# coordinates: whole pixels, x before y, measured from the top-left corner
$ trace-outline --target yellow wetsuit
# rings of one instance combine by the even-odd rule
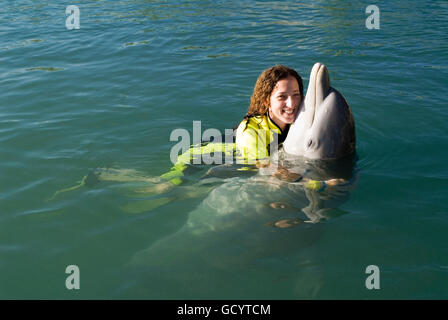
[[[239,155],[249,163],[253,163],[257,160],[264,160],[269,158],[271,147],[275,147],[272,143],[276,140],[278,145],[284,141],[289,130],[289,126],[288,124],[286,130],[282,131],[272,120],[267,112],[265,115],[252,117],[247,120],[243,120],[238,127],[236,133],[236,147]]]

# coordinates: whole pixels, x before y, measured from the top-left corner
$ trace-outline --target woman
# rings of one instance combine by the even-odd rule
[[[265,160],[269,158],[271,148],[275,148],[277,144],[273,145],[274,142],[281,144],[286,138],[290,126],[294,121],[303,97],[303,84],[300,75],[294,70],[288,67],[281,65],[277,65],[264,71],[258,78],[251,99],[249,109],[236,131],[236,144],[238,151],[242,157],[250,162],[258,160]]]
[[[286,138],[290,126],[294,121],[303,98],[303,83],[301,77],[295,70],[283,65],[276,65],[262,72],[258,78],[251,99],[249,109],[243,120],[239,125],[236,132],[236,146],[238,154],[249,163],[255,164],[259,167],[263,167],[268,165],[268,160],[272,150],[274,150],[283,143]],[[278,170],[273,175],[285,181],[295,182],[302,181],[307,188],[319,191],[324,190],[327,185],[333,186],[345,182],[340,179],[333,179],[325,181],[319,181],[304,179],[301,175],[289,172],[287,169],[279,166]]]

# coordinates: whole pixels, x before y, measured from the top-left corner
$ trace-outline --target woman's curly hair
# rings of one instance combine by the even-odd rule
[[[302,79],[298,73],[293,69],[283,65],[276,65],[262,72],[258,78],[250,101],[250,105],[248,111],[244,117],[244,120],[248,120],[252,117],[265,115],[269,108],[269,100],[272,93],[278,81],[285,79],[291,76],[297,79],[301,96],[303,97],[303,84]]]

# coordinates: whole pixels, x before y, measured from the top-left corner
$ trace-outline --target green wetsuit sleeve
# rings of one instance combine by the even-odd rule
[[[192,146],[185,152],[178,157],[175,165],[166,173],[160,176],[163,180],[167,180],[176,185],[182,184],[182,179],[180,178],[184,176],[184,170],[192,163],[194,158],[202,157],[201,164],[204,157],[210,160],[214,160],[212,154],[219,153],[223,154],[229,157],[233,156],[235,148],[235,144],[233,143],[225,144],[227,143],[209,143],[202,145]]]
[[[315,180],[310,179],[310,180],[304,183],[305,188],[315,191],[320,192],[324,191],[326,187],[326,185],[325,181],[321,181]]]
[[[182,183],[182,181],[181,177],[185,176],[184,175],[183,172],[186,168],[186,165],[181,163],[177,163],[176,165],[172,167],[169,171],[165,173],[160,176],[161,179],[169,181],[175,185],[178,185]]]
[[[176,162],[174,166],[169,171],[165,173],[160,176],[161,179],[169,181],[174,184],[179,186],[182,182],[181,176],[182,178],[184,175],[183,171],[186,169],[188,164],[190,163],[194,153],[193,148],[194,147],[190,147],[189,150],[188,150],[179,156],[178,157]]]

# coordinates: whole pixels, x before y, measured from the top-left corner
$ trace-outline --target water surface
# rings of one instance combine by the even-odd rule
[[[81,15],[80,30],[66,30],[65,4],[18,0],[4,5],[0,11],[0,83],[2,90],[0,97],[0,298],[152,298],[341,299],[447,299],[448,254],[446,245],[447,213],[447,100],[444,93],[448,84],[448,4],[444,1],[396,1],[378,5],[381,13],[380,30],[368,30],[365,26],[367,2],[361,1],[138,1],[77,1]],[[314,62],[327,64],[333,86],[344,94],[352,109],[356,123],[359,181],[337,209],[344,213],[329,220],[281,231],[244,218],[249,213],[278,214],[257,209],[266,189],[254,186],[246,203],[241,199],[248,177],[237,177],[215,187],[222,191],[194,197],[186,196],[203,172],[192,173],[186,186],[170,194],[175,200],[155,209],[132,214],[121,207],[149,198],[137,198],[129,193],[130,183],[107,182],[66,192],[48,201],[56,191],[73,186],[94,168],[134,169],[154,178],[170,168],[171,131],[177,127],[192,131],[192,121],[201,120],[203,130],[233,128],[245,114],[256,78],[265,69],[277,63],[293,67],[303,76],[305,88]],[[217,217],[218,209],[230,211],[236,226],[204,235],[202,246],[185,230],[189,223]],[[65,267],[74,264],[81,268],[81,290],[67,291]],[[381,272],[381,290],[365,289],[366,269],[368,265],[377,265]],[[276,200],[274,191],[265,200]]]

